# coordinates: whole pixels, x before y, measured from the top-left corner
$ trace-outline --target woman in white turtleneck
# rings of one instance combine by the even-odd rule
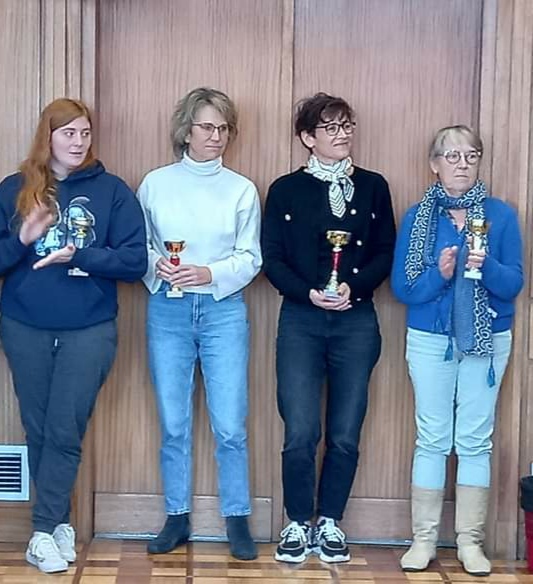
[[[147,320],[149,360],[157,401],[162,433],[161,464],[167,519],[162,531],[148,545],[149,553],[166,553],[188,540],[192,476],[192,436],[194,376],[196,361],[200,361],[211,425],[215,439],[221,514],[225,518],[231,554],[240,559],[255,559],[257,551],[248,529],[247,516],[251,513],[248,476],[248,458],[246,428],[249,331],[242,289],[251,282],[262,265],[259,245],[260,207],[256,188],[250,180],[224,167],[221,159],[228,143],[237,134],[237,116],[234,104],[223,92],[206,88],[197,88],[181,99],[173,115],[171,137],[177,162],[148,173],[139,187],[138,196],[145,214],[148,239],[148,269],[144,281],[150,293]],[[169,242],[184,242],[178,265],[169,258]]]

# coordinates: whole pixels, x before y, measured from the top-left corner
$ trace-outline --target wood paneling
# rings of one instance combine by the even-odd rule
[[[0,20],[2,27],[0,38],[0,134],[3,138],[0,147],[0,178],[15,172],[20,162],[27,152],[39,113],[39,73],[40,5],[39,0],[32,0],[22,3],[17,0],[1,0],[0,5]],[[4,356],[0,350],[0,443],[9,444],[19,444],[24,442],[24,434],[20,421],[18,404],[12,389],[11,375]],[[30,509],[27,503],[13,502],[0,504],[0,540],[17,541],[26,538],[30,527]]]
[[[54,98],[65,96],[83,97],[90,106],[94,104],[95,72],[94,68],[95,36],[95,14],[96,0],[1,0],[0,5],[0,20],[2,27],[0,38],[0,130],[5,139],[0,149],[0,177],[16,171],[19,164],[27,154],[41,109]],[[23,443],[24,437],[15,396],[12,390],[11,377],[3,353],[0,355],[0,443]],[[86,461],[81,469],[73,509],[73,516],[82,537],[92,536],[92,491],[91,438],[86,443]],[[0,540],[26,539],[30,531],[29,504],[12,503],[0,506]]]
[[[361,166],[382,172],[390,183],[398,226],[406,208],[419,200],[431,179],[427,159],[428,142],[438,128],[453,123],[476,125],[480,74],[480,38],[482,27],[482,2],[395,0],[380,2],[369,0],[296,1],[295,26],[295,63],[294,94],[297,99],[321,91],[343,96],[354,106],[357,119],[354,158]],[[362,515],[369,519],[376,510],[376,499],[382,499],[383,509],[398,508],[392,515],[394,527],[383,529],[383,539],[389,534],[409,534],[410,516],[402,512],[410,495],[411,462],[414,440],[412,393],[404,361],[404,342],[405,330],[404,309],[393,300],[386,283],[374,298],[380,317],[384,351],[372,378],[368,413],[363,432],[359,469],[349,506],[368,511]],[[358,513],[347,513],[344,525],[350,537],[364,540],[371,527],[360,521]],[[302,161],[305,153],[299,142],[294,140],[294,160]],[[447,530],[440,535],[447,541],[453,541],[453,531]]]
[[[290,147],[291,78],[290,73],[292,30],[290,2],[232,1],[158,1],[157,10],[149,9],[144,1],[122,0],[101,3],[99,17],[99,152],[106,165],[136,187],[147,170],[173,160],[168,136],[171,113],[178,98],[195,86],[208,85],[225,90],[236,102],[240,115],[239,136],[226,155],[226,164],[252,178],[263,194],[271,178],[289,169]],[[145,356],[144,326],[146,294],[141,285],[121,288],[119,356],[99,403],[95,419],[96,435],[97,492],[156,493],[161,491],[158,460],[159,439],[156,416]],[[273,489],[279,492],[278,456],[280,445],[280,432],[275,409],[273,353],[278,299],[261,275],[247,292],[252,333],[250,379],[250,421],[251,483],[254,496],[272,498]],[[212,440],[200,382],[195,403],[197,413],[194,439],[195,463],[195,494],[214,496],[217,492]]]
[[[95,533],[99,535],[106,534],[119,534],[125,536],[139,534],[145,535],[158,533],[165,520],[163,496],[146,494],[128,494],[98,493],[95,498],[96,519],[95,528]],[[225,523],[218,513],[218,498],[211,496],[195,496],[192,501],[191,526],[191,539],[209,538],[224,539],[226,535]],[[250,529],[253,536],[257,541],[270,541],[271,535],[272,501],[268,498],[254,498],[253,503],[254,512],[250,519]]]
[[[270,180],[302,163],[306,152],[292,136],[292,106],[295,100],[320,90],[344,96],[355,106],[358,122],[354,152],[357,163],[383,173],[391,185],[398,222],[406,208],[418,199],[431,178],[427,164],[427,145],[435,129],[450,123],[467,123],[479,128],[486,147],[481,173],[496,194],[517,207],[524,230],[527,289],[518,302],[512,363],[502,388],[493,468],[494,480],[489,528],[489,551],[512,558],[522,531],[517,503],[517,481],[533,458],[533,369],[528,324],[533,321],[531,274],[533,213],[528,198],[533,186],[531,78],[533,55],[533,4],[528,0],[274,0],[161,0],[151,3],[135,0],[0,0],[0,74],[0,128],[8,138],[0,148],[0,175],[12,173],[25,155],[42,106],[60,95],[80,96],[95,109],[97,152],[110,170],[122,176],[135,188],[147,170],[173,160],[168,137],[170,115],[177,99],[192,87],[204,84],[220,88],[234,97],[240,113],[240,134],[228,152],[225,163],[255,180],[263,199]],[[85,444],[85,454],[74,501],[74,517],[84,540],[93,532],[93,491],[97,501],[96,525],[113,532],[112,518],[125,521],[123,498],[143,494],[151,503],[135,507],[135,530],[162,521],[158,459],[158,425],[146,362],[144,332],[146,294],[141,284],[120,287],[120,345],[118,359],[100,398]],[[385,284],[376,297],[384,337],[383,353],[374,376],[361,450],[360,469],[345,516],[349,536],[363,540],[409,537],[408,497],[414,433],[412,396],[404,365],[404,316]],[[252,333],[250,408],[251,484],[257,507],[253,521],[276,537],[283,521],[280,467],[282,432],[275,405],[274,341],[279,298],[261,275],[247,291]],[[209,520],[216,512],[216,475],[202,391],[196,392],[197,423],[195,429],[195,500],[206,506],[196,519],[207,531],[221,529]],[[23,434],[5,360],[0,359],[0,442],[20,443]],[[29,531],[29,505],[0,505],[0,539],[24,539]],[[447,502],[442,537],[450,541],[453,505]]]
[[[531,292],[530,278],[532,242],[531,203],[528,195],[531,191],[531,162],[533,158],[531,144],[532,114],[531,110],[533,53],[533,4],[525,0],[502,2],[490,0],[485,2],[480,120],[481,132],[488,148],[485,171],[495,195],[507,201],[517,209],[524,235],[525,289],[518,299],[513,336],[514,349],[501,393],[493,465],[493,488],[491,494],[491,513],[489,517],[489,546],[497,556],[513,557],[517,549],[517,537],[521,539],[524,533],[518,529],[518,514],[517,505],[519,474],[528,474],[530,461],[533,456],[533,443],[531,439],[531,384],[528,372],[528,316]]]
[[[0,113],[0,133],[4,138],[0,146],[0,178],[15,172],[20,162],[27,152],[38,116],[39,44],[39,0],[31,0],[21,3],[17,0],[3,0],[0,4],[0,19],[3,31],[0,37]],[[0,360],[0,443],[21,443],[25,439],[19,419],[18,406],[12,389],[11,378],[3,353],[0,353]]]

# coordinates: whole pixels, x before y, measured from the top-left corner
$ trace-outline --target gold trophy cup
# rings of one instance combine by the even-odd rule
[[[483,219],[472,219],[467,221],[467,230],[469,238],[469,246],[472,251],[481,251],[487,247],[487,235],[489,228],[489,223]],[[465,268],[464,277],[468,279],[479,280],[482,278],[482,271],[478,268]]]
[[[71,223],[75,230],[73,237],[74,246],[78,249],[83,249],[85,246],[85,241],[88,235],[88,230],[91,228],[92,224],[91,220],[87,217],[83,216],[79,216],[71,219]],[[68,269],[68,276],[81,276],[85,277],[89,275],[88,273],[76,267]]]
[[[333,247],[332,252],[332,271],[328,282],[324,290],[325,297],[334,299],[339,297],[338,290],[339,283],[338,280],[338,272],[342,247],[348,244],[351,238],[351,233],[349,232],[338,230],[327,230],[326,235],[327,239]]]
[[[176,266],[180,266],[180,261],[179,254],[185,247],[185,241],[181,240],[174,241],[165,241],[164,244],[166,249],[169,253],[169,260],[172,265]],[[170,289],[166,293],[166,298],[182,298],[184,294],[183,290],[176,284],[173,284]]]

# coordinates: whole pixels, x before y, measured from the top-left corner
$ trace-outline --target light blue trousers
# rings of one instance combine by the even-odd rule
[[[511,330],[494,334],[494,366],[496,381],[495,386],[489,387],[487,380],[490,361],[489,357],[465,356],[459,352],[454,342],[453,360],[443,361],[448,343],[448,337],[409,328],[407,332],[406,357],[414,390],[416,427],[417,433],[413,464],[412,477],[413,484],[421,488],[440,489],[444,487],[446,476],[446,460],[453,447],[458,457],[457,484],[484,487],[490,486],[490,460],[492,449],[492,437],[498,393],[510,354],[512,341]]]
[[[218,479],[221,513],[223,517],[249,515],[251,511],[250,506],[246,423],[247,409],[247,370],[249,350],[249,328],[242,291],[218,302],[209,294],[186,294],[182,299],[167,298],[162,291],[150,296],[148,306],[147,329],[150,367],[156,395],[162,434],[161,465],[167,515],[188,513],[191,508],[193,400],[195,363],[199,360],[205,386],[207,407],[216,445],[215,456],[218,467]]]

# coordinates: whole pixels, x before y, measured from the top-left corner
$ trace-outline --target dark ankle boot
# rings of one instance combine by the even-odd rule
[[[190,534],[189,521],[189,513],[177,515],[169,515],[163,528],[156,538],[150,541],[147,546],[148,553],[155,554],[162,554],[170,552],[179,545],[187,542]]]
[[[249,531],[247,516],[234,516],[226,518],[227,534],[230,546],[230,554],[237,559],[244,560],[254,560],[257,556],[257,549]]]

